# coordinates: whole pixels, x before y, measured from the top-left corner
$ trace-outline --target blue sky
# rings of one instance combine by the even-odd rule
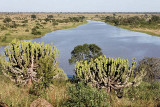
[[[160,0],[0,0],[0,12],[160,12]]]

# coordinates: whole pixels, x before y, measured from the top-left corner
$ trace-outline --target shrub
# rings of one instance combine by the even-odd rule
[[[126,97],[133,101],[133,100],[137,101],[135,100],[142,100],[140,101],[144,100],[148,100],[147,101],[151,100],[155,102],[159,102],[160,100],[160,83],[158,82],[153,83],[151,84],[146,82],[142,82],[138,87],[131,87],[127,89],[124,91],[125,95],[125,97]]]
[[[48,15],[47,18],[52,19],[53,17],[53,15]]]
[[[108,99],[108,95],[103,90],[99,90],[95,88],[91,88],[90,86],[83,84],[85,83],[80,82],[80,83],[73,85],[69,86],[68,89],[68,95],[69,97],[65,103],[66,106],[69,107],[105,107],[109,106]]]
[[[54,23],[53,21],[53,26],[55,26],[59,24],[55,22]]]
[[[39,31],[35,28],[33,28],[31,33],[34,35],[41,35],[41,32]]]
[[[1,30],[7,30],[7,28],[3,26],[2,25]]]
[[[36,15],[31,15],[32,20],[33,19],[36,19]]]
[[[29,29],[26,29],[25,32],[29,32]]]
[[[160,58],[153,58],[155,57],[149,58],[147,57],[145,58],[139,62],[139,64],[137,68],[137,70],[144,69],[147,73],[143,80],[147,82],[152,82],[160,80]]]
[[[122,89],[126,87],[133,86],[131,85],[135,86],[139,85],[145,74],[146,73],[142,70],[137,72],[135,72],[136,63],[133,58],[132,66],[130,68],[129,66],[129,62],[128,60],[117,58],[119,59],[108,58],[100,56],[94,60],[92,58],[90,62],[84,61],[80,61],[76,63],[75,68],[75,72],[78,79],[87,83],[89,83],[93,86],[99,88],[105,88],[109,91],[107,92],[111,92],[111,89],[117,90]]]
[[[8,23],[12,21],[12,19],[10,18],[6,18],[2,21],[5,23]]]
[[[24,20],[24,21],[21,22],[23,23],[28,23],[28,20]]]

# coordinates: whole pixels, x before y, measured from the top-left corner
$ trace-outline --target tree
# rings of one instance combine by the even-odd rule
[[[123,89],[123,88],[131,86],[137,86],[142,80],[145,74],[146,73],[142,70],[137,72],[135,72],[136,63],[133,58],[132,66],[130,68],[129,66],[129,62],[128,60],[117,58],[119,59],[108,58],[100,56],[94,60],[92,58],[90,62],[84,61],[80,61],[76,63],[75,68],[76,77],[80,80],[86,82],[84,83],[89,83],[94,87],[100,88],[104,88],[108,90],[108,93],[110,93],[112,89],[117,90]]]
[[[6,18],[2,21],[5,23],[8,23],[12,21],[12,19],[10,18]]]
[[[52,19],[53,17],[53,15],[48,15],[47,17],[48,19]]]
[[[153,15],[151,19],[152,22],[155,22],[160,21],[160,17],[155,15]]]
[[[74,48],[74,50],[72,50],[71,55],[71,59],[69,59],[69,63],[72,64],[72,63],[76,63],[76,61],[85,60],[89,61],[92,57],[94,59],[102,55],[104,54],[101,52],[101,48],[99,47],[95,44],[82,44],[84,45],[79,45]]]
[[[3,71],[4,75],[8,77],[17,84],[22,84],[30,86],[34,83],[37,84],[41,84],[41,86],[45,88],[49,86],[53,81],[54,76],[58,75],[59,72],[63,72],[64,71],[60,69],[58,63],[58,50],[54,47],[51,46],[53,45],[44,45],[44,43],[35,43],[24,41],[13,40],[9,45],[9,46],[5,48],[5,55],[8,60],[3,59],[2,64],[4,70]]]
[[[144,69],[147,73],[143,80],[148,82],[152,82],[151,83],[156,81],[159,80],[160,80],[160,58],[155,58],[153,57],[149,58],[147,57],[145,58],[139,62],[139,64],[137,68],[137,70],[139,70]]]
[[[31,15],[32,20],[33,19],[36,19],[36,15]]]

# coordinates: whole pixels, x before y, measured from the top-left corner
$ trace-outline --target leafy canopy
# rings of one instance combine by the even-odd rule
[[[94,59],[104,54],[101,52],[101,48],[99,47],[95,44],[82,44],[84,45],[79,45],[74,48],[74,50],[72,50],[71,55],[71,59],[69,59],[69,63],[71,64],[76,63],[76,61],[86,60],[89,61],[92,57]]]

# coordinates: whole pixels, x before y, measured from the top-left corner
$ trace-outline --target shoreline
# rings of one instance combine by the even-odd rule
[[[67,24],[62,26],[58,28],[52,28],[54,29],[48,28],[44,28],[46,29],[42,30],[42,34],[41,35],[37,35],[31,36],[24,35],[20,36],[23,38],[21,39],[20,37],[19,40],[28,40],[42,37],[46,35],[48,33],[53,32],[59,30],[68,29],[75,28],[81,25],[87,24],[88,22],[86,19],[84,22],[74,23],[71,25],[67,25]],[[0,48],[3,46],[5,46],[9,44],[9,42],[5,42],[0,44]],[[31,33],[30,35],[32,35]],[[25,36],[27,37],[24,37]]]
[[[145,29],[143,30],[143,28],[131,28],[127,26],[124,26],[124,25],[117,25],[117,26],[111,23],[107,23],[107,24],[109,24],[117,27],[120,27],[120,28],[126,29],[131,31],[135,31],[135,32],[141,32],[141,33],[145,33],[151,35],[151,36],[157,36],[157,37],[160,37],[160,34],[158,34],[154,32],[151,32],[151,31],[145,31]],[[149,29],[146,29],[146,30],[149,30]],[[154,29],[151,29],[151,30],[154,30]],[[102,21],[102,20],[101,20]],[[104,21],[103,21],[104,22]],[[106,22],[105,22],[106,23]]]

